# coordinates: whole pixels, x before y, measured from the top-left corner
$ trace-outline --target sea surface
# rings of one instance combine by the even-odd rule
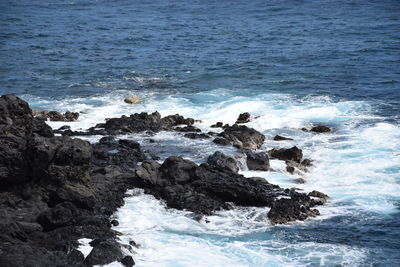
[[[121,224],[114,229],[123,232],[122,241],[134,240],[140,245],[133,257],[139,266],[400,266],[400,4],[399,0],[363,1],[326,0],[312,1],[268,1],[252,0],[212,1],[54,0],[0,0],[0,94],[13,93],[28,101],[32,107],[62,111],[82,111],[79,120],[70,124],[73,129],[85,129],[108,118],[145,111],[150,112],[158,110],[162,115],[179,114],[203,120],[195,125],[206,132],[214,122],[234,123],[239,113],[248,112],[259,117],[248,124],[266,135],[267,139],[261,150],[297,145],[307,157],[315,161],[309,173],[290,175],[280,161],[270,161],[276,172],[240,171],[247,176],[259,176],[285,187],[296,187],[307,191],[318,190],[326,193],[333,199],[320,209],[321,216],[285,225],[273,226],[263,219],[268,210],[264,208],[240,208],[230,211],[222,211],[199,222],[193,220],[189,212],[166,209],[164,203],[133,189],[122,208],[115,215]],[[178,133],[162,132],[153,137],[158,143],[150,143],[146,134],[120,136],[140,141],[144,147],[155,151],[163,158],[172,155],[180,155],[200,163],[216,150],[244,159],[232,148],[217,146],[209,141],[177,138]],[[327,134],[313,134],[299,130],[314,124],[323,124],[334,128],[335,132]],[[124,104],[123,98],[130,95],[138,95],[142,101],[135,105]],[[275,142],[270,139],[276,134],[292,137],[293,141]],[[300,177],[306,180],[306,184],[296,184],[293,180]],[[87,240],[82,240],[82,249],[88,254]],[[66,123],[52,122],[56,129]],[[99,136],[85,138],[95,143]]]

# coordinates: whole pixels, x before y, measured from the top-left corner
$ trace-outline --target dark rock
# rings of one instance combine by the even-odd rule
[[[252,128],[245,126],[234,125],[227,128],[219,135],[232,142],[235,147],[242,148],[253,150],[260,148],[265,140],[265,136],[256,130]]]
[[[312,127],[310,130],[310,131],[320,133],[331,132],[332,130],[332,129],[326,126],[320,125],[319,125]]]
[[[223,123],[221,122],[217,122],[216,124],[209,126],[212,128],[222,128],[223,127]]]
[[[128,242],[130,243],[129,244],[134,247],[137,248],[141,247],[134,241],[132,240]]]
[[[34,110],[36,109],[32,110],[32,114],[33,116],[42,120],[59,121],[65,121],[69,122],[77,120],[79,117],[79,113],[77,112],[70,112],[68,111],[63,114],[60,114],[62,113],[55,111],[54,111]]]
[[[179,125],[185,125],[190,126],[194,124],[195,120],[192,118],[185,118],[182,116],[178,114],[174,114],[176,115],[170,115],[163,118],[162,119],[163,123],[168,126],[171,127]]]
[[[287,166],[286,169],[286,171],[292,174],[294,173],[295,169],[293,166]]]
[[[202,131],[198,128],[194,126],[187,126],[183,127],[175,127],[174,130],[180,132],[200,132]]]
[[[131,267],[135,265],[135,263],[132,257],[130,256],[125,256],[121,261],[122,264],[127,267]]]
[[[308,192],[308,196],[310,196],[320,198],[325,200],[329,200],[330,198],[329,196],[321,192],[315,190],[313,191],[309,193]]]
[[[300,184],[304,184],[305,182],[306,181],[302,178],[298,178],[294,180],[294,182]]]
[[[304,159],[301,163],[302,165],[307,167],[312,166],[312,160],[308,159]]]
[[[285,137],[278,135],[276,135],[273,139],[273,140],[277,141],[290,140],[294,140],[291,138]]]
[[[237,120],[236,119],[236,124],[240,124],[250,122],[250,117],[251,117],[249,113],[247,112],[240,114]]]
[[[149,130],[156,132],[160,131],[164,128],[164,124],[159,113],[155,112],[151,114],[146,113],[136,113],[128,117],[124,116],[117,118],[108,119],[105,124],[105,129],[109,134],[113,134],[134,133],[143,132]]]
[[[200,133],[202,134],[192,133],[188,133],[184,135],[184,137],[192,139],[207,139],[211,138],[208,134]]]
[[[120,247],[116,242],[111,240],[106,240],[108,241],[103,241],[96,245],[92,250],[89,255],[85,258],[84,263],[88,265],[103,265],[108,264],[115,261],[120,261],[123,257]]]
[[[265,152],[253,153],[255,152],[251,152],[247,153],[247,165],[250,171],[251,170],[255,170],[268,171],[270,166],[269,162],[269,158],[267,153]]]
[[[307,195],[295,192],[291,194],[290,198],[282,198],[275,201],[267,215],[270,220],[272,224],[281,224],[297,220],[304,220],[309,217],[314,217],[319,215],[319,211],[315,209],[311,209],[314,203],[311,200]]]
[[[295,145],[294,147],[287,149],[283,148],[279,149],[273,149],[269,151],[268,151],[270,156],[273,158],[275,158],[281,160],[292,160],[296,162],[300,162],[303,155],[302,152],[302,150],[297,148]]]
[[[110,223],[114,226],[118,226],[119,224],[118,220],[114,220],[116,219],[112,220],[111,221]]]
[[[218,137],[213,140],[213,141],[215,144],[224,145],[224,146],[229,145],[231,144],[229,140],[226,139],[221,137]]]
[[[237,161],[234,158],[227,156],[219,151],[217,151],[212,155],[208,157],[207,162],[210,165],[215,166],[221,168],[225,168],[230,170],[233,172],[238,173],[239,169]]]

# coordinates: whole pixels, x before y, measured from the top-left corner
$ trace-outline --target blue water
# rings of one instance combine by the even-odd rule
[[[164,115],[179,113],[201,119],[205,122],[200,128],[207,130],[208,125],[220,121],[232,123],[240,112],[248,111],[261,117],[250,124],[270,138],[275,134],[285,134],[295,137],[295,141],[278,145],[297,145],[304,149],[306,155],[316,160],[316,166],[306,175],[306,185],[295,185],[289,173],[243,173],[262,176],[278,184],[328,192],[333,199],[326,209],[321,209],[322,218],[288,226],[268,227],[248,217],[236,220],[238,215],[221,215],[226,221],[207,226],[190,221],[180,224],[172,211],[164,211],[161,202],[150,207],[159,212],[147,214],[128,205],[133,214],[141,214],[147,224],[152,224],[151,218],[159,217],[157,230],[134,225],[135,220],[129,221],[129,211],[120,211],[133,229],[123,228],[126,233],[134,233],[145,240],[154,239],[139,254],[138,266],[195,266],[200,264],[251,266],[325,265],[398,266],[400,262],[400,46],[400,1],[257,1],[138,1],[118,0],[20,1],[0,0],[0,94],[14,93],[29,101],[33,107],[63,110],[84,111],[79,121],[71,124],[72,128],[87,128],[109,117],[136,112],[158,110]],[[163,147],[146,144],[166,157],[171,152],[182,154],[199,162],[218,148],[204,141],[177,142],[176,136],[161,133],[155,137],[164,142]],[[334,134],[314,136],[297,130],[312,123],[325,123],[337,129]],[[159,257],[157,250],[170,239],[181,245],[172,246],[169,257]],[[139,105],[130,106],[123,103],[123,98],[131,94],[141,96]],[[267,141],[263,149],[277,146],[276,142]],[[140,203],[145,196],[135,196],[131,201]],[[171,231],[171,226],[176,224],[182,228]],[[170,217],[172,222],[163,224]]]

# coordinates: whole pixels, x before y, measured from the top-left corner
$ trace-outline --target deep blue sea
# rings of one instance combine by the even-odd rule
[[[261,150],[297,145],[314,164],[309,173],[289,175],[281,162],[270,160],[275,172],[241,171],[245,176],[259,176],[282,186],[301,188],[306,191],[319,190],[333,197],[326,206],[320,208],[321,217],[275,227],[262,219],[268,210],[260,208],[223,211],[200,222],[192,220],[187,212],[166,209],[163,203],[140,192],[132,192],[125,205],[115,215],[121,224],[115,229],[123,233],[122,241],[132,238],[142,246],[133,257],[139,266],[400,266],[400,0],[362,1],[327,0],[311,1],[247,1],[241,0],[223,1],[55,0],[0,0],[0,94],[14,93],[26,100],[35,108],[78,111],[83,112],[77,122],[70,123],[72,128],[87,128],[107,118],[138,112],[159,110],[162,115],[178,113],[204,121],[195,126],[207,131],[214,122],[234,123],[239,113],[247,111],[258,117],[248,125],[264,133],[268,139]],[[140,141],[145,148],[155,150],[163,157],[179,154],[198,162],[204,162],[208,155],[221,148],[206,140],[183,140],[174,133],[162,132],[152,138],[158,140],[157,146],[149,142],[145,135],[122,136]],[[336,129],[332,134],[312,134],[298,130],[316,123],[328,125]],[[138,95],[142,100],[136,105],[124,104],[123,98],[130,95]],[[291,136],[293,141],[275,142],[270,139],[276,134]],[[223,152],[243,159],[232,148],[222,148]],[[295,184],[294,178],[305,178],[306,184]],[[82,240],[82,250],[87,252],[86,240]],[[52,122],[51,126],[58,127],[64,124]],[[95,143],[98,137],[86,137]]]

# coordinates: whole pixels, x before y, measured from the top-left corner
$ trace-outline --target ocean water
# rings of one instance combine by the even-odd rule
[[[239,113],[247,111],[258,117],[248,124],[266,135],[267,139],[261,150],[298,145],[306,157],[315,160],[309,173],[288,174],[281,161],[271,160],[275,172],[240,171],[247,176],[259,176],[285,187],[296,187],[305,191],[318,190],[326,193],[333,199],[320,209],[322,216],[286,225],[272,226],[264,219],[268,208],[238,208],[231,211],[222,211],[199,222],[193,220],[188,212],[166,209],[164,203],[133,189],[122,208],[114,215],[121,224],[114,228],[123,233],[120,240],[127,243],[133,239],[141,246],[132,253],[138,266],[400,266],[400,1],[242,1],[140,1],[118,0],[21,1],[0,0],[0,94],[14,93],[26,100],[35,108],[78,111],[83,112],[77,122],[69,123],[73,129],[85,129],[108,118],[137,112],[158,110],[162,115],[179,114],[203,120],[195,125],[206,132],[214,122],[234,123]],[[216,146],[209,141],[177,138],[178,133],[161,132],[152,137],[157,143],[149,143],[149,136],[143,134],[119,136],[140,141],[144,148],[156,151],[163,158],[172,155],[180,155],[200,163],[217,149],[245,161],[233,148]],[[327,134],[310,134],[299,129],[318,123],[333,127],[335,132]],[[142,100],[136,105],[125,104],[122,99],[129,95],[138,95]],[[290,136],[294,141],[275,142],[271,140],[275,134]],[[89,253],[88,240],[82,240],[82,252]],[[306,184],[296,184],[294,180],[300,177],[306,180]],[[67,123],[51,122],[55,129]],[[84,137],[95,143],[100,136]]]

